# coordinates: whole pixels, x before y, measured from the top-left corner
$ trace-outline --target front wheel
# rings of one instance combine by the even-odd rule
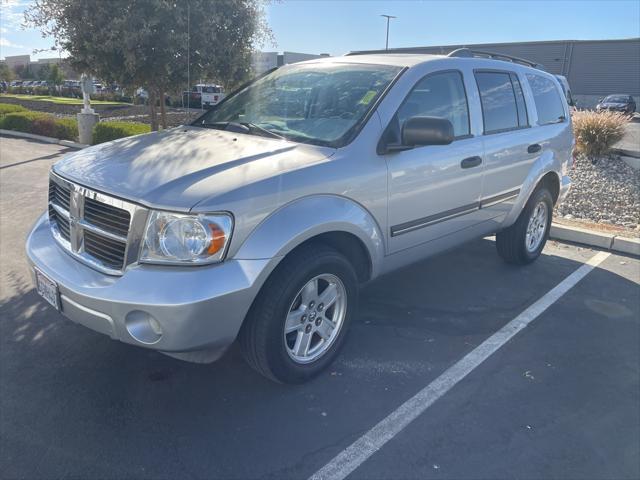
[[[319,244],[302,247],[283,260],[264,285],[245,321],[239,339],[245,359],[256,370],[268,378],[283,383],[299,383],[307,380],[318,374],[332,362],[343,343],[348,325],[356,309],[358,297],[357,276],[351,264],[343,255],[331,248]]]
[[[553,207],[553,197],[547,188],[541,187],[534,192],[516,221],[513,225],[496,234],[496,245],[498,253],[507,263],[524,265],[532,262],[540,256],[548,238],[551,224]]]

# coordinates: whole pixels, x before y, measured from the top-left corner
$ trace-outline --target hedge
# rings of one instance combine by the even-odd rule
[[[0,129],[10,130],[36,134],[55,138],[75,141],[78,136],[77,122],[73,119],[61,119],[47,113],[28,111],[11,112],[4,115],[0,115]]]
[[[14,104],[8,104],[0,103],[0,116],[10,113],[17,112],[23,112],[27,111],[27,109],[20,105]]]
[[[95,125],[93,131],[93,137],[92,144],[98,144],[129,136],[142,134],[150,132],[150,126],[142,123],[128,122],[114,121],[112,122],[101,122]]]

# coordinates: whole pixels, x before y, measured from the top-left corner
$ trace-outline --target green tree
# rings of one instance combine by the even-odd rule
[[[36,71],[36,76],[38,80],[47,80],[50,73],[51,68],[49,64],[44,64],[39,66],[39,67]]]
[[[0,63],[0,80],[2,80],[6,82],[10,82],[15,78],[15,74],[14,73],[6,64],[7,63]]]
[[[43,34],[55,38],[56,47],[69,53],[72,67],[110,82],[115,82],[132,89],[143,87],[148,91],[152,129],[158,129],[156,106],[158,101],[164,114],[165,92],[183,89],[187,83],[187,71],[190,70],[191,78],[212,78],[229,88],[247,79],[251,70],[251,56],[254,49],[271,35],[265,21],[264,0],[116,0],[105,1],[84,0],[37,0],[26,14],[27,24],[41,28]],[[167,124],[163,114],[163,125]]]
[[[57,64],[53,64],[50,68],[48,78],[46,79],[49,83],[55,87],[57,87],[63,83],[64,79],[62,70],[60,68]]]
[[[29,80],[33,79],[33,73],[30,66],[28,65],[24,65],[20,64],[22,65],[16,65],[14,68],[15,75],[20,79],[23,80]]]

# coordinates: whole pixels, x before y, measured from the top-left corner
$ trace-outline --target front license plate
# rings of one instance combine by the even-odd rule
[[[35,268],[36,288],[39,295],[40,295],[57,310],[60,309],[58,285],[54,281],[50,279],[43,273]]]

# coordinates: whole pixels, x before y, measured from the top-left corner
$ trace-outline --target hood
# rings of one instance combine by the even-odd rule
[[[206,198],[228,192],[239,187],[323,161],[335,153],[334,149],[290,142],[282,140],[197,127],[179,127],[168,130],[119,140],[87,148],[71,154],[54,165],[53,171],[63,177],[92,189],[143,204],[150,207],[187,211]]]

